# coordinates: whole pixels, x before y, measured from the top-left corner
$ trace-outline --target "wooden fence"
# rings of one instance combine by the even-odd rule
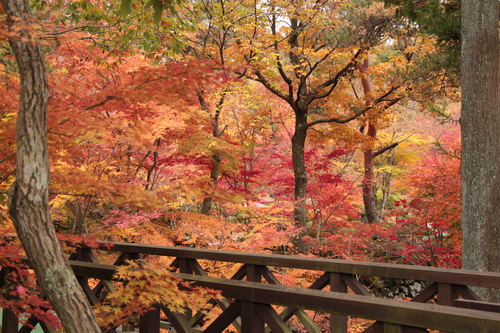
[[[123,264],[125,260],[156,256],[170,257],[170,266],[176,269],[179,276],[198,285],[220,290],[225,299],[211,302],[223,311],[203,330],[199,326],[206,314],[187,312],[186,316],[169,311],[163,304],[156,304],[154,309],[140,317],[137,327],[140,333],[158,333],[162,327],[173,332],[240,332],[244,333],[285,332],[323,332],[305,311],[312,311],[330,314],[328,332],[348,333],[348,317],[369,319],[375,321],[364,332],[406,333],[429,332],[428,329],[444,332],[483,333],[500,333],[500,305],[481,301],[469,287],[500,288],[500,273],[495,273],[390,264],[289,256],[148,245],[129,243],[111,243],[100,242],[98,248],[78,247],[69,259],[74,271],[92,304],[96,304],[103,290],[114,291],[113,274],[117,266]],[[358,280],[358,276],[366,276],[427,282],[427,287],[409,301],[375,297]],[[279,269],[298,269],[319,272],[319,277],[307,288],[283,286],[274,274]],[[205,268],[214,262],[238,265],[236,273],[229,278],[211,277]],[[24,327],[19,330],[8,313],[4,315],[2,333],[29,332],[29,328]],[[108,251],[117,254],[112,265],[99,263],[95,251]],[[90,278],[100,281],[97,285],[88,283]],[[45,327],[46,333],[51,329]],[[432,300],[433,304],[425,303]]]

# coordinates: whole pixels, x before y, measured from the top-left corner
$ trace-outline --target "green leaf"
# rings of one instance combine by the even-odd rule
[[[132,9],[132,0],[122,0],[121,3],[120,10],[122,15],[125,16],[129,15],[131,13]]]
[[[157,0],[153,2],[153,6],[154,10],[153,17],[155,23],[158,24],[160,23],[163,11],[163,6],[164,8],[163,2],[159,0]]]

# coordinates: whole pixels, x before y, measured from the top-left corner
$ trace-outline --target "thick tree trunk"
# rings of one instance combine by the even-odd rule
[[[500,119],[499,76],[500,47],[498,31],[499,0],[462,0],[462,109],[462,196],[463,268],[483,271],[500,271]],[[500,300],[498,290],[477,290],[484,300],[495,302]]]
[[[37,277],[38,283],[51,302],[66,331],[71,333],[100,332],[95,316],[86,298],[64,256],[57,238],[50,218],[49,205],[49,163],[47,143],[47,109],[48,91],[43,53],[39,46],[34,44],[38,39],[30,35],[33,31],[26,31],[31,16],[28,0],[2,0],[4,9],[8,16],[8,28],[15,34],[21,32],[21,35],[11,37],[10,42],[19,66],[21,81],[20,104],[17,126],[17,159],[16,180],[9,191],[9,210],[17,232]],[[25,38],[32,39],[32,43],[26,42]]]
[[[304,154],[305,148],[306,135],[305,122],[303,126],[300,125],[296,126],[294,135],[292,137],[292,160],[295,184],[294,193],[295,204],[294,211],[294,219],[297,225],[303,228],[298,237],[295,243],[298,251],[301,253],[307,253],[309,250],[309,245],[304,241],[304,237],[308,232],[307,222],[308,220],[306,205],[306,201],[307,185],[308,179],[305,164],[305,158]]]
[[[292,138],[292,159],[295,183],[294,194],[295,198],[294,218],[298,225],[305,228],[307,225],[307,211],[305,205],[308,179],[305,164],[305,155],[304,157],[305,148],[306,134],[305,121],[301,121],[300,117],[295,117],[299,120],[296,120],[295,132]]]
[[[373,149],[369,149],[364,152],[364,176],[362,184],[362,190],[363,200],[365,208],[365,212],[368,223],[379,223],[379,217],[376,206],[375,196],[375,192],[374,190],[375,186],[374,163],[374,153]],[[375,127],[371,123],[367,126],[369,127],[367,135],[371,138],[376,138],[376,131]]]

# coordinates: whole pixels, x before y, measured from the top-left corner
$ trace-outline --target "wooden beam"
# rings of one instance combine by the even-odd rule
[[[192,270],[194,274],[198,275],[207,276],[209,276],[208,275],[201,265],[200,265],[198,261],[193,259],[188,261],[188,264]]]
[[[3,309],[2,312],[3,312],[2,321],[1,332],[4,333],[17,333],[18,331],[18,322],[16,317],[14,313],[11,311],[7,309]]]
[[[257,304],[256,310],[260,317],[266,322],[273,333],[293,333],[291,331],[283,320],[270,305]]]
[[[455,301],[455,306],[462,308],[473,309],[477,310],[493,312],[500,313],[500,304],[498,303],[491,303],[474,300],[458,299],[456,300]]]
[[[456,293],[460,296],[465,299],[472,300],[481,301],[481,298],[474,292],[469,288],[467,286],[461,285],[453,285],[453,288]]]
[[[438,286],[438,301],[439,305],[453,306],[455,301],[456,300],[458,296],[454,290],[453,291],[453,286],[449,284],[439,283]]]
[[[139,333],[159,333],[160,331],[160,310],[159,306],[154,306],[151,310],[140,316],[139,323]]]
[[[230,279],[237,280],[241,280],[245,277],[247,273],[246,272],[246,265],[242,265],[238,270]]]
[[[259,314],[256,309],[259,305],[253,302],[241,301],[241,311],[240,315],[241,319],[242,329],[241,333],[265,333],[265,322]]]
[[[170,323],[175,329],[178,332],[190,333],[194,333],[193,329],[189,323],[186,317],[179,313],[171,311],[166,306],[162,305],[161,305],[161,309],[165,314],[167,318]]]
[[[416,296],[410,301],[413,302],[417,302],[424,303],[428,301],[434,297],[438,292],[438,285],[437,283],[433,283],[423,290]]]
[[[340,293],[273,285],[243,281],[239,281],[193,276],[179,275],[184,279],[193,281],[195,284],[221,290],[225,297],[238,299],[255,303],[272,304],[296,308],[307,309],[320,312],[337,314],[376,320],[395,324],[465,333],[476,332],[500,332],[500,314],[437,305],[408,302]]]
[[[298,288],[235,280],[222,279],[192,275],[176,274],[183,279],[194,282],[199,285],[223,291],[225,297],[266,304],[272,304],[327,313],[357,317],[418,327],[436,329],[454,332],[500,332],[500,315],[481,311],[413,302],[408,302],[317,290]],[[91,276],[102,279],[111,279],[116,266],[78,262],[70,262],[77,276]]]
[[[341,274],[342,279],[353,292],[357,295],[372,296],[370,292],[358,281],[354,275]]]
[[[345,316],[334,314],[330,314],[330,327],[331,333],[347,333],[348,324],[348,320],[347,316]],[[330,277],[330,290],[334,292],[347,293],[347,285],[343,279],[341,273],[329,273]]]
[[[258,273],[270,284],[274,284],[281,285],[281,283],[271,271],[268,267],[264,266],[257,266]]]
[[[241,312],[241,301],[235,301],[206,328],[205,327],[204,333],[218,333],[223,332],[225,328],[226,328],[234,322]]]
[[[383,332],[386,333],[403,333],[401,324],[399,325],[391,323],[384,322],[383,327]]]
[[[461,285],[500,288],[500,273],[467,270],[461,269],[439,268],[432,267],[355,261],[335,259],[313,258],[304,258],[285,255],[278,255],[255,253],[188,248],[117,242],[110,248],[110,242],[97,242],[105,250],[128,252],[174,257],[178,257],[240,263],[257,265],[295,268],[349,274],[354,274],[406,279],[421,281],[429,281]]]

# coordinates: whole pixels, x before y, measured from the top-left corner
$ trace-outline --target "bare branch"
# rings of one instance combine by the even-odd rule
[[[396,142],[392,144],[384,147],[374,152],[373,153],[373,157],[375,157],[382,154],[383,153],[396,147],[401,142]]]
[[[85,108],[85,110],[89,110],[99,106],[103,105],[109,101],[114,99],[117,97],[115,96],[107,96],[104,101],[98,103],[91,106]]]
[[[375,100],[368,106],[349,117],[343,119],[337,118],[321,119],[311,122],[306,125],[308,128],[317,124],[324,123],[337,123],[342,124],[347,123],[359,117],[375,107],[375,106],[384,101],[388,101],[386,98],[401,86],[397,86],[391,88],[391,89],[379,97]],[[390,107],[393,105],[402,98],[396,98],[396,99],[389,100]],[[387,109],[388,107],[383,108]]]
[[[354,55],[351,59],[350,62],[331,79],[326,81],[319,85],[314,88],[314,91],[317,92],[311,100],[321,99],[329,96],[333,91],[336,87],[340,81],[340,79],[352,71],[354,68],[358,58],[364,50],[360,48]],[[322,89],[329,87],[329,89],[323,94],[318,94]]]

